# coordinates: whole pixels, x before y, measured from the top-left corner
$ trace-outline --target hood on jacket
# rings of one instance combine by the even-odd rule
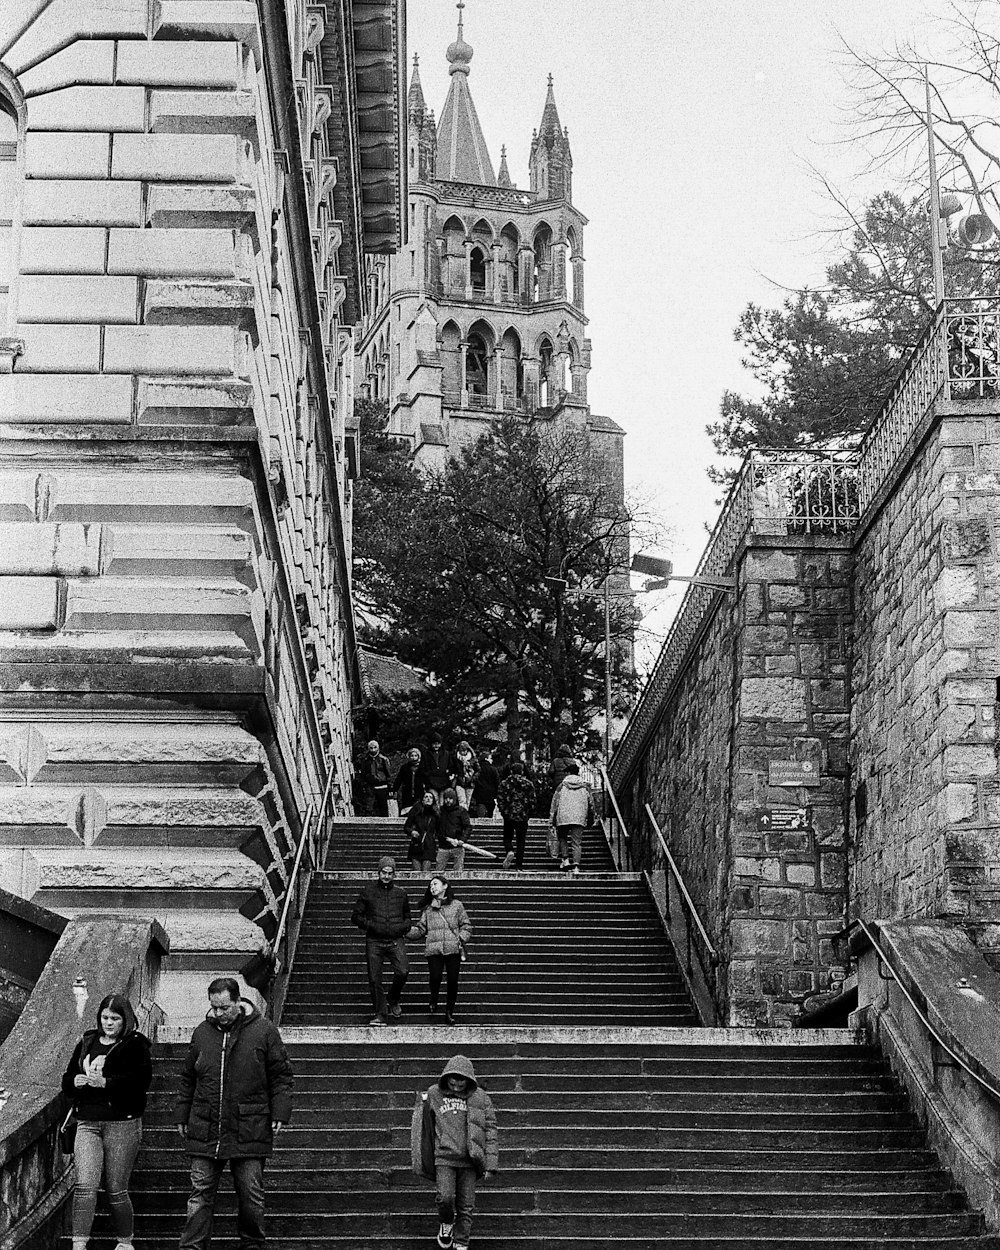
[[[478,1088],[478,1083],[476,1078],[472,1061],[462,1054],[457,1054],[445,1066],[439,1079],[438,1084],[441,1089],[446,1089],[446,1081],[449,1076],[456,1076],[465,1078],[469,1083],[469,1091]]]
[[[248,999],[241,997],[239,1003],[242,1019],[238,1017],[228,1029],[232,1029],[238,1023],[244,1024],[262,1015],[254,1004]],[[227,1031],[217,1019],[209,1011],[206,1015],[206,1020],[221,1031]]]
[[[587,782],[577,774],[568,774],[563,780],[561,785],[567,789],[587,789]]]

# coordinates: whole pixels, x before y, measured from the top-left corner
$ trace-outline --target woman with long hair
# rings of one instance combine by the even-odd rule
[[[430,992],[430,1014],[437,1014],[442,977],[447,974],[445,1020],[450,1026],[456,1023],[454,1014],[457,997],[460,967],[472,934],[472,926],[463,904],[454,896],[452,888],[444,874],[438,872],[431,877],[426,891],[420,902],[420,917],[409,933],[410,939],[423,937],[429,970]]]
[[[72,1250],[85,1250],[95,1215],[97,1193],[102,1174],[118,1250],[133,1250],[133,1210],[127,1186],[140,1144],[143,1112],[152,1075],[149,1041],[137,1030],[134,1012],[126,996],[111,993],[102,1000],[97,1011],[97,1027],[85,1032],[77,1045],[62,1078],[62,1090],[73,1105],[77,1121],[74,1152],[76,1177],[72,1213]]]

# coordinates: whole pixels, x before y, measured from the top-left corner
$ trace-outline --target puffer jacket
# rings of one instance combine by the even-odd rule
[[[434,1132],[428,1130],[428,1114],[432,1123],[445,1095],[445,1083],[448,1076],[463,1076],[470,1082],[471,1088],[467,1095],[467,1137],[469,1157],[478,1175],[497,1172],[499,1161],[496,1115],[491,1099],[478,1085],[471,1060],[463,1055],[456,1055],[446,1065],[437,1083],[417,1098],[411,1123],[411,1161],[413,1172],[430,1180],[435,1180],[434,1149]]]
[[[462,902],[454,897],[449,884],[444,897],[444,901],[439,908],[429,903],[422,911],[420,917],[408,935],[411,939],[425,938],[425,955],[446,955],[456,954],[471,941],[472,925]]]
[[[437,850],[438,813],[433,807],[425,808],[420,800],[411,807],[404,824],[404,831],[409,837],[407,852],[408,859],[418,859],[422,862],[435,860]]]
[[[273,1143],[272,1122],[286,1123],[290,1120],[293,1076],[287,1053],[277,1028],[247,1001],[241,1002],[242,1013],[230,1029],[224,1030],[211,1017],[195,1028],[181,1073],[175,1123],[186,1125],[185,1148],[190,1155],[222,1159],[269,1156]]]
[[[589,788],[584,780],[577,775],[570,774],[565,777],[553,795],[550,810],[550,823],[556,826],[578,825],[587,826],[593,822],[594,811],[593,802]]]
[[[442,806],[438,818],[437,843],[439,849],[450,849],[451,843],[447,840],[466,841],[471,840],[472,830],[471,820],[467,811],[461,807],[455,806],[450,807]]]
[[[385,886],[378,881],[371,881],[364,886],[357,897],[351,916],[352,923],[365,931],[367,937],[376,940],[395,940],[405,936],[411,925],[411,915],[409,899],[405,891],[394,885]]]

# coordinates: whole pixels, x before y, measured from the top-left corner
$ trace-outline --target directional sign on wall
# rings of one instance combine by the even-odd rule
[[[769,761],[768,767],[769,773],[769,784],[773,786],[820,786],[821,778],[817,764],[810,761],[784,760],[782,761]]]
[[[768,808],[761,811],[757,814],[756,823],[759,830],[765,832],[778,832],[803,831],[809,829],[810,817],[809,808]]]

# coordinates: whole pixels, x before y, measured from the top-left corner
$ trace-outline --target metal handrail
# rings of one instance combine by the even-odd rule
[[[618,822],[619,837],[619,870],[621,866],[621,843],[624,839],[624,846],[628,864],[632,864],[633,860],[631,849],[631,841],[626,824],[620,810],[607,772],[606,765],[602,763],[599,770],[603,781],[605,792],[609,798]],[[611,843],[611,838],[603,817],[600,822],[603,828],[610,847]]]
[[[947,1053],[952,1060],[1000,1103],[1000,1090],[974,1070],[943,1038],[917,1003],[900,978],[866,922],[860,918],[852,922],[864,932],[877,956],[888,971],[926,1030],[937,1044]]]
[[[284,901],[278,927],[273,940],[272,945],[276,955],[280,944],[283,939],[293,898],[295,894],[304,851],[310,838],[312,820],[314,813],[314,806],[311,802],[308,807],[297,847],[292,869],[287,882]]]
[[[719,956],[703,924],[678,867],[663,837],[661,829],[648,803],[645,803],[645,811],[655,830],[665,857],[684,901],[693,919],[708,953],[711,965],[716,966],[719,962]]]

